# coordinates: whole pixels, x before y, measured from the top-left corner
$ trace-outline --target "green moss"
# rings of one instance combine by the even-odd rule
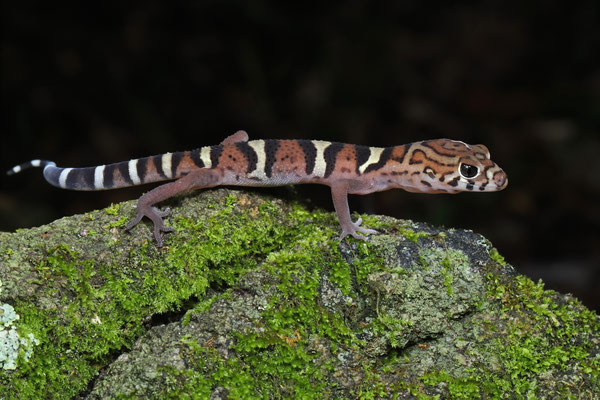
[[[506,266],[507,264],[503,256],[499,254],[497,250],[494,247],[489,253],[490,256],[492,260],[493,260],[502,266]]]
[[[186,343],[196,354],[194,358],[197,363],[195,370],[207,370],[207,364],[211,364],[209,376],[203,377],[187,372],[200,387],[209,382],[227,387],[228,398],[304,398],[319,397],[328,389],[324,372],[330,367],[314,362],[320,355],[311,350],[313,337],[326,337],[336,343],[350,345],[354,339],[352,333],[341,317],[318,305],[320,273],[322,269],[336,264],[339,260],[329,263],[325,257],[326,252],[316,251],[308,246],[316,239],[323,239],[321,233],[309,228],[301,228],[294,242],[294,251],[286,247],[270,253],[266,258],[264,266],[273,278],[272,287],[275,291],[261,315],[261,330],[236,334],[236,342],[230,349],[235,352],[235,358],[223,360],[206,347],[187,339]],[[207,311],[208,302],[194,309],[194,313]]]
[[[115,216],[119,214],[119,211],[121,207],[121,204],[119,203],[115,203],[117,204],[112,204],[108,207],[104,209],[104,212],[108,215],[110,215]]]
[[[108,229],[125,226],[128,222],[129,221],[129,217],[125,216],[121,216],[120,218],[107,224],[106,224],[105,228]]]
[[[512,378],[516,378],[512,382],[524,392],[535,389],[535,383],[530,381],[530,376],[554,368],[567,370],[570,364],[575,363],[591,374],[593,379],[600,384],[600,356],[591,357],[592,339],[588,342],[573,342],[572,339],[591,334],[590,339],[597,338],[600,333],[600,324],[594,312],[586,309],[575,299],[557,302],[555,292],[544,289],[542,281],[535,283],[530,279],[523,276],[517,276],[514,281],[507,287],[493,278],[490,279],[490,293],[513,292],[509,300],[502,295],[495,297],[502,302],[500,312],[509,329],[509,333],[498,350],[504,365],[513,368]],[[510,319],[510,315],[515,313],[525,315],[528,319],[521,319],[517,322]],[[502,285],[506,289],[499,290]]]
[[[403,227],[399,227],[398,230],[401,235],[407,239],[415,243],[418,243],[419,238],[425,237],[429,236],[429,234],[425,232],[415,232],[414,230],[407,228]]]
[[[535,283],[528,278],[520,275],[509,281],[501,281],[496,275],[488,274],[489,298],[496,300],[486,306],[493,312],[495,323],[485,320],[479,322],[486,328],[477,342],[488,343],[483,337],[493,337],[492,343],[471,350],[488,354],[488,360],[484,360],[461,376],[454,376],[443,370],[434,370],[420,378],[425,385],[435,386],[443,382],[447,387],[451,398],[464,399],[486,397],[499,398],[510,392],[524,398],[537,398],[541,390],[554,392],[557,398],[574,398],[572,376],[582,372],[588,375],[592,387],[600,388],[600,355],[593,352],[594,342],[600,333],[600,324],[595,313],[586,309],[575,299],[559,300],[555,292],[544,289],[541,282]],[[593,398],[593,393],[587,391],[579,393],[579,398]],[[564,376],[560,380],[555,376]]]
[[[453,296],[453,290],[452,286],[454,273],[453,272],[454,266],[450,260],[447,253],[446,255],[441,261],[442,268],[441,271],[443,278],[444,285],[449,296]]]
[[[196,368],[187,368],[183,370],[177,370],[173,368],[168,368],[169,381],[165,385],[160,397],[177,399],[190,397],[190,393],[193,393],[193,398],[209,398],[215,386],[225,387],[228,393],[227,398],[236,399],[248,399],[257,398],[254,385],[254,379],[250,371],[236,359],[225,360],[212,348],[203,344],[198,344],[192,337],[185,337],[181,339],[182,349],[186,354],[189,365],[194,365]]]
[[[227,212],[230,212],[237,203],[238,201],[238,197],[233,193],[229,193],[225,199],[225,207],[227,210]]]
[[[491,259],[474,264],[454,241],[454,234],[426,233],[415,224],[401,232],[408,240],[389,240],[381,235],[365,242],[352,240],[341,244],[336,240],[338,226],[334,214],[257,199],[239,192],[229,192],[224,198],[210,197],[198,209],[170,220],[177,233],[167,237],[165,248],[155,249],[144,222],[128,235],[108,234],[101,229],[108,219],[99,212],[96,224],[98,242],[107,244],[93,257],[84,257],[90,239],[68,245],[31,245],[40,252],[10,263],[27,262],[35,269],[37,300],[20,293],[14,309],[20,315],[19,332],[39,339],[30,360],[9,373],[0,370],[0,383],[4,398],[72,397],[79,394],[116,353],[126,351],[147,330],[143,323],[156,313],[174,311],[198,298],[198,304],[184,316],[183,326],[221,306],[236,312],[235,303],[254,296],[261,299],[245,316],[244,330],[232,326],[228,332],[215,335],[228,341],[219,348],[190,335],[177,344],[185,359],[184,367],[161,367],[165,378],[155,398],[209,397],[221,386],[227,398],[283,398],[342,397],[348,394],[335,377],[351,378],[352,398],[374,399],[400,393],[418,398],[456,398],[499,397],[508,391],[522,397],[536,397],[541,386],[553,385],[559,398],[574,393],[572,377],[584,374],[600,388],[599,357],[591,348],[600,333],[597,317],[574,300],[562,298],[525,278],[488,275],[486,286],[479,270],[494,271],[502,259],[490,252]],[[124,221],[131,217],[133,206],[121,207]],[[249,285],[253,274],[261,277],[260,284]],[[242,293],[247,286],[260,293]],[[143,397],[143,393],[132,392],[123,395]],[[4,248],[2,257],[14,257]],[[5,291],[16,292],[12,283]],[[557,370],[564,379],[554,379]]]
[[[456,378],[443,371],[426,374],[421,379],[425,385],[431,386],[435,386],[442,382],[447,385],[447,387],[449,398],[459,400],[466,399],[464,400],[481,398],[481,394],[479,384],[474,378]]]
[[[361,242],[357,244],[352,255],[353,259],[352,267],[354,270],[354,276],[356,280],[356,284],[358,291],[365,293],[364,289],[366,288],[367,278],[373,273],[386,269],[384,259],[378,251],[374,251],[366,242]]]
[[[452,296],[454,291],[453,287],[454,277],[464,271],[468,266],[468,260],[464,253],[458,250],[452,249],[448,249],[444,242],[444,249],[436,248],[425,248],[419,251],[419,259],[421,263],[425,268],[429,268],[433,265],[437,265],[441,266],[440,273],[443,279],[443,283],[446,289],[448,296]]]
[[[218,357],[210,357],[211,350],[197,343],[187,343],[197,354],[198,368],[207,369],[206,364],[211,364],[209,378],[195,376],[201,388],[205,380],[226,387],[230,398],[306,398],[321,397],[329,390],[325,372],[332,368],[331,362],[324,363],[317,361],[321,354],[315,353],[313,338],[328,339],[328,343],[336,343],[328,349],[335,353],[339,345],[354,347],[358,341],[341,316],[319,305],[320,277],[325,270],[330,270],[329,276],[348,294],[352,291],[351,272],[338,251],[325,247],[321,250],[312,247],[311,243],[325,240],[328,236],[308,225],[299,225],[298,233],[287,245],[268,254],[263,266],[273,278],[272,286],[275,291],[261,315],[261,330],[236,334],[236,343],[231,347],[236,356],[225,361]],[[323,218],[322,214],[294,210],[296,220],[302,222],[308,219]],[[373,257],[366,257],[364,262],[355,266],[365,277],[372,268]],[[203,312],[207,310],[207,302],[193,312]],[[368,247],[361,244],[359,252],[367,255]]]
[[[331,258],[329,262],[330,270],[330,280],[338,286],[344,295],[348,295],[352,292],[353,271],[348,266],[347,262],[343,258],[338,248],[330,243],[331,249]]]
[[[412,327],[414,322],[397,318],[396,318],[385,312],[378,311],[377,316],[377,324],[373,324],[372,328],[374,332],[385,337],[390,345],[395,348],[402,348],[406,343],[404,333],[407,329]]]
[[[86,386],[90,378],[95,375],[111,352],[129,346],[143,331],[142,321],[150,314],[176,309],[191,296],[202,296],[209,284],[233,285],[239,275],[255,267],[259,260],[286,240],[287,230],[272,221],[276,208],[266,201],[248,214],[235,208],[237,196],[231,195],[225,200],[226,206],[205,220],[194,220],[182,217],[176,219],[174,226],[186,238],[170,248],[164,257],[156,258],[157,251],[149,238],[144,245],[128,256],[141,268],[137,270],[125,270],[113,265],[100,265],[94,260],[85,260],[76,252],[63,245],[51,248],[36,269],[45,280],[44,284],[56,292],[56,303],[49,308],[39,308],[25,302],[18,303],[14,306],[23,317],[22,324],[24,332],[32,332],[41,341],[37,355],[29,364],[14,373],[9,382],[0,376],[0,383],[7,389],[6,398],[18,397],[37,398],[43,393],[49,396],[71,397]],[[120,207],[112,206],[106,213],[113,215]],[[226,217],[235,212],[235,219]],[[128,220],[125,214],[118,221]],[[119,226],[119,221],[110,226]]]
[[[391,392],[382,379],[381,375],[375,366],[365,363],[363,366],[363,380],[359,386],[358,394],[357,398],[363,400],[371,400],[375,399],[388,398]]]

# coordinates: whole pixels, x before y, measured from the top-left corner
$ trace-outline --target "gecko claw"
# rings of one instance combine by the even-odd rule
[[[379,232],[373,229],[365,228],[359,226],[362,224],[362,218],[359,218],[355,223],[351,223],[351,227],[343,227],[342,232],[338,239],[340,241],[344,239],[348,234],[358,240],[366,240],[367,235],[372,234],[379,234]],[[362,232],[362,235],[357,234]]]

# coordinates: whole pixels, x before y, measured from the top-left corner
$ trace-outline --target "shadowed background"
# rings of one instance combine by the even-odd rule
[[[600,99],[600,71],[597,55],[600,44],[600,7],[596,1],[509,3],[485,0],[475,5],[404,1],[386,5],[364,0],[305,5],[266,1],[146,2],[136,5],[108,1],[97,5],[79,2],[3,2],[1,13],[1,170],[34,158],[49,159],[64,167],[91,166],[213,144],[239,129],[246,129],[252,138],[306,138],[386,147],[440,136],[488,146],[494,160],[508,172],[509,186],[504,192],[488,194],[423,195],[392,191],[350,198],[352,211],[383,214],[474,230],[485,235],[520,272],[545,281],[548,287],[574,294],[595,310],[600,309]],[[0,231],[44,224],[62,216],[85,212],[138,196],[149,187],[100,192],[69,192],[46,185],[39,169],[12,177],[0,176]],[[298,186],[296,195],[313,205],[333,209],[327,186]]]

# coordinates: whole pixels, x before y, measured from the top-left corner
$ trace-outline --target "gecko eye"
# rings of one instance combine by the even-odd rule
[[[479,171],[480,170],[476,167],[472,165],[464,163],[461,163],[460,166],[459,171],[462,177],[469,179],[473,178],[478,175]]]

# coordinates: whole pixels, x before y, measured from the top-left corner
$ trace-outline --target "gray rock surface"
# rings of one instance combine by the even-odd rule
[[[10,325],[0,329],[15,331],[23,341],[20,348],[0,342],[0,354],[10,354],[15,363],[0,368],[0,398],[191,398],[482,398],[593,398],[600,390],[600,318],[569,295],[555,293],[517,273],[482,236],[467,230],[444,229],[385,217],[366,217],[366,224],[382,232],[365,240],[335,240],[338,228],[334,215],[247,192],[219,189],[172,200],[169,222],[177,231],[166,237],[166,247],[158,249],[150,242],[149,225],[138,226],[129,234],[121,228],[134,213],[134,202],[59,220],[46,226],[0,235],[0,303],[14,307]]]

